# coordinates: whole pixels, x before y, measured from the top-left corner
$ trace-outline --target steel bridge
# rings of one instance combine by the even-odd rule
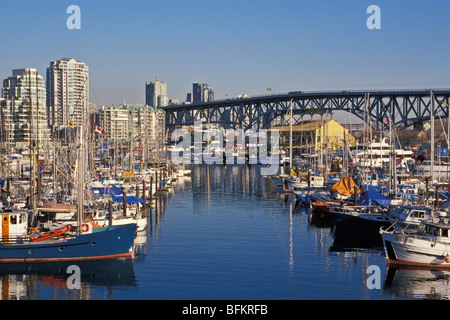
[[[338,111],[349,112],[375,128],[383,128],[385,121],[391,121],[397,126],[405,127],[431,119],[432,109],[436,118],[447,118],[449,113],[450,89],[418,89],[414,90],[349,91],[306,92],[298,91],[281,94],[266,95],[242,98],[236,98],[205,103],[174,105],[163,107],[166,113],[166,125],[170,132],[178,127],[193,125],[196,120],[205,123],[217,124],[226,129],[232,128],[251,129],[257,130],[269,128],[276,125],[289,125],[291,105],[294,125],[302,122],[308,114],[311,118],[315,115],[331,115]]]

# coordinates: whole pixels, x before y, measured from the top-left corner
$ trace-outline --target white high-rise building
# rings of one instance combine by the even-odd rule
[[[50,140],[50,132],[47,122],[46,95],[46,89],[43,77],[39,74],[35,68],[13,69],[13,75],[3,81],[0,117],[1,115],[2,141],[7,141],[25,147],[30,146],[30,137],[36,146],[42,147]]]
[[[89,67],[84,63],[71,58],[63,58],[58,60],[50,62],[50,66],[47,69],[47,104],[49,119],[49,126],[55,129],[66,128],[70,124],[76,127],[81,125],[83,117],[85,122],[87,118],[89,110]]]
[[[145,101],[146,105],[154,107],[160,107],[167,106],[168,104],[167,87],[167,83],[165,82],[161,82],[156,78],[151,82],[146,82],[146,97]]]
[[[131,140],[137,142],[141,141],[142,143],[147,142],[154,145],[157,141],[165,143],[165,112],[161,109],[154,108],[147,105],[132,105],[116,104],[118,105],[103,106],[99,111],[99,120],[101,128],[106,132],[103,138],[108,141],[127,142]]]

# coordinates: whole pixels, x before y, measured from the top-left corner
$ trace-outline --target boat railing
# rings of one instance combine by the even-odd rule
[[[30,243],[31,241],[31,239],[29,235],[15,234],[9,234],[9,236],[5,237],[0,237],[1,243],[4,244],[17,244]]]
[[[432,236],[415,232],[405,232],[406,228],[406,227],[403,229],[399,231],[400,230],[395,230],[393,227],[396,222],[395,222],[385,230],[382,226],[380,229],[380,233],[398,234],[397,235],[397,239],[401,242],[405,243],[414,239],[421,240],[427,240],[427,241],[436,243],[437,242],[437,238]]]

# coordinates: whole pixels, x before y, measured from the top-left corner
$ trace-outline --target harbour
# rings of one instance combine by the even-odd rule
[[[353,301],[389,301],[450,300],[450,89],[448,82],[447,42],[437,38],[444,32],[448,3],[415,1],[406,3],[382,1],[376,4],[361,3],[281,1],[276,3],[183,1],[123,3],[119,0],[106,4],[83,0],[71,4],[54,1],[36,2],[25,0],[19,4],[5,1],[0,5],[5,33],[5,50],[0,51],[1,92],[0,97],[0,301],[35,301],[37,308],[22,308],[41,315],[45,301],[69,303],[64,310],[81,312],[85,309],[67,302],[109,303],[92,308],[104,318],[105,312],[130,311],[177,319],[186,317],[287,318],[306,310],[355,311]],[[330,308],[328,302],[350,300],[352,306]],[[428,50],[431,41],[440,45],[438,50]],[[119,305],[121,301],[144,303]]]
[[[56,263],[20,264],[0,264],[2,271],[2,299],[20,299],[57,300],[61,299],[154,300],[242,300],[357,299],[422,299],[431,297],[435,299],[448,299],[446,270],[415,270],[388,267],[382,245],[348,238],[336,237],[332,226],[314,221],[309,208],[298,204],[295,195],[287,195],[268,179],[260,174],[261,166],[192,165],[190,176],[177,180],[166,194],[156,197],[155,206],[148,208],[148,223],[145,233],[136,236],[133,259]],[[71,274],[66,269],[71,264],[80,265],[81,277],[80,289],[73,290],[66,285]],[[367,283],[370,276],[368,266],[378,266],[380,270],[380,288],[370,288]],[[405,287],[405,283],[420,283],[419,287],[411,286]]]

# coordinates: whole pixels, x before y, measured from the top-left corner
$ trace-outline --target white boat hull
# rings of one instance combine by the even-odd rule
[[[388,263],[392,265],[404,265],[428,267],[450,268],[450,242],[441,242],[429,236],[421,236],[409,234],[382,232],[382,238]]]

